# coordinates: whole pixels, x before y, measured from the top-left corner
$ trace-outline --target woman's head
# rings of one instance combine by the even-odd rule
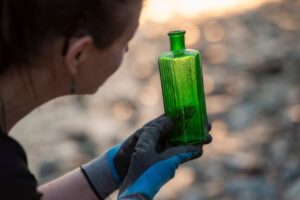
[[[61,41],[61,45],[56,46],[55,52],[61,54],[67,70],[74,76],[77,74],[78,86],[82,85],[82,90],[87,90],[94,85],[101,83],[92,76],[103,76],[103,79],[111,74],[121,62],[124,51],[127,47],[127,44],[133,35],[137,26],[140,12],[142,4],[142,0],[0,0],[0,74],[13,68],[23,68],[19,70],[24,70],[46,50],[51,47],[58,41]]]

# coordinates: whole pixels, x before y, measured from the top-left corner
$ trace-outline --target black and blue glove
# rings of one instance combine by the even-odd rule
[[[175,172],[179,165],[183,163],[201,156],[203,152],[202,149],[202,145],[199,146],[191,145],[172,147],[166,146],[166,136],[171,129],[173,123],[168,117],[161,117],[151,123],[146,124],[142,129],[140,129],[139,137],[132,155],[130,165],[125,179],[121,186],[120,191],[118,196],[118,200],[153,199],[156,194],[164,184],[165,184],[175,176]],[[206,143],[211,143],[211,135],[208,142]]]
[[[164,134],[159,135],[160,139],[156,147],[156,151],[159,152],[163,151],[167,149],[166,134],[168,130],[172,123],[170,120],[163,115],[145,124],[142,128],[138,130],[125,141],[122,143],[115,146],[108,150],[105,154],[86,164],[81,166],[81,169],[87,180],[99,199],[105,199],[112,193],[119,188],[121,184],[124,180],[128,172],[132,156],[136,151],[136,145],[139,140],[140,142],[140,136],[147,133],[151,135],[149,127],[161,127],[160,131],[161,130]],[[211,136],[207,142],[207,143],[211,143]],[[143,150],[148,152],[148,147]],[[143,136],[143,140],[145,140],[145,136]],[[168,150],[171,152],[173,150]],[[138,196],[139,194],[134,195]],[[124,188],[125,186],[121,187]]]
[[[105,154],[86,164],[81,166],[81,170],[87,179],[90,185],[96,194],[100,199],[104,199],[112,193],[119,188],[127,173],[130,162],[131,157],[133,152],[134,152],[134,148],[142,131],[138,130],[132,135],[124,142],[115,146],[108,150]]]
[[[127,173],[132,155],[135,150],[136,144],[140,136],[144,131],[144,127],[138,130],[125,141],[122,143],[115,146],[108,150],[105,154],[86,164],[81,166],[81,169],[87,180],[99,199],[104,199],[112,193],[119,188],[125,177]],[[149,122],[144,126],[149,126],[150,124],[154,123],[162,117],[162,116]]]

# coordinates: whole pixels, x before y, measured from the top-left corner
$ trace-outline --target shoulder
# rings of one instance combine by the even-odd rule
[[[27,166],[27,158],[25,153],[23,149],[19,143],[10,137],[5,135],[0,135],[0,152],[1,160],[5,159],[6,160],[9,162],[18,160],[17,161],[21,162]],[[0,167],[2,167],[1,165]]]
[[[27,166],[27,160],[26,155],[23,149],[19,143],[13,139],[7,136],[1,135],[0,138],[0,163],[1,161],[0,170],[0,199],[8,199],[12,200],[17,199],[30,199],[34,200],[36,199],[40,199],[40,195],[37,191],[37,182],[35,178],[29,170]]]

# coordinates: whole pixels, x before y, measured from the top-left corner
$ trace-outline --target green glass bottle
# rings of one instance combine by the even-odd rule
[[[159,58],[159,67],[164,103],[165,114],[173,119],[175,122],[174,128],[169,136],[168,142],[172,145],[199,144],[204,142],[208,137],[208,128],[204,89],[201,62],[201,57],[199,52],[195,50],[186,49],[185,42],[185,31],[178,30],[180,31],[173,31],[168,34],[170,39],[171,47],[171,51],[163,53]]]

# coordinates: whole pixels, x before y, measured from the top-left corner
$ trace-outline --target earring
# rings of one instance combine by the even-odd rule
[[[77,85],[74,77],[73,75],[71,78],[71,83],[70,94],[76,94],[77,89]]]

